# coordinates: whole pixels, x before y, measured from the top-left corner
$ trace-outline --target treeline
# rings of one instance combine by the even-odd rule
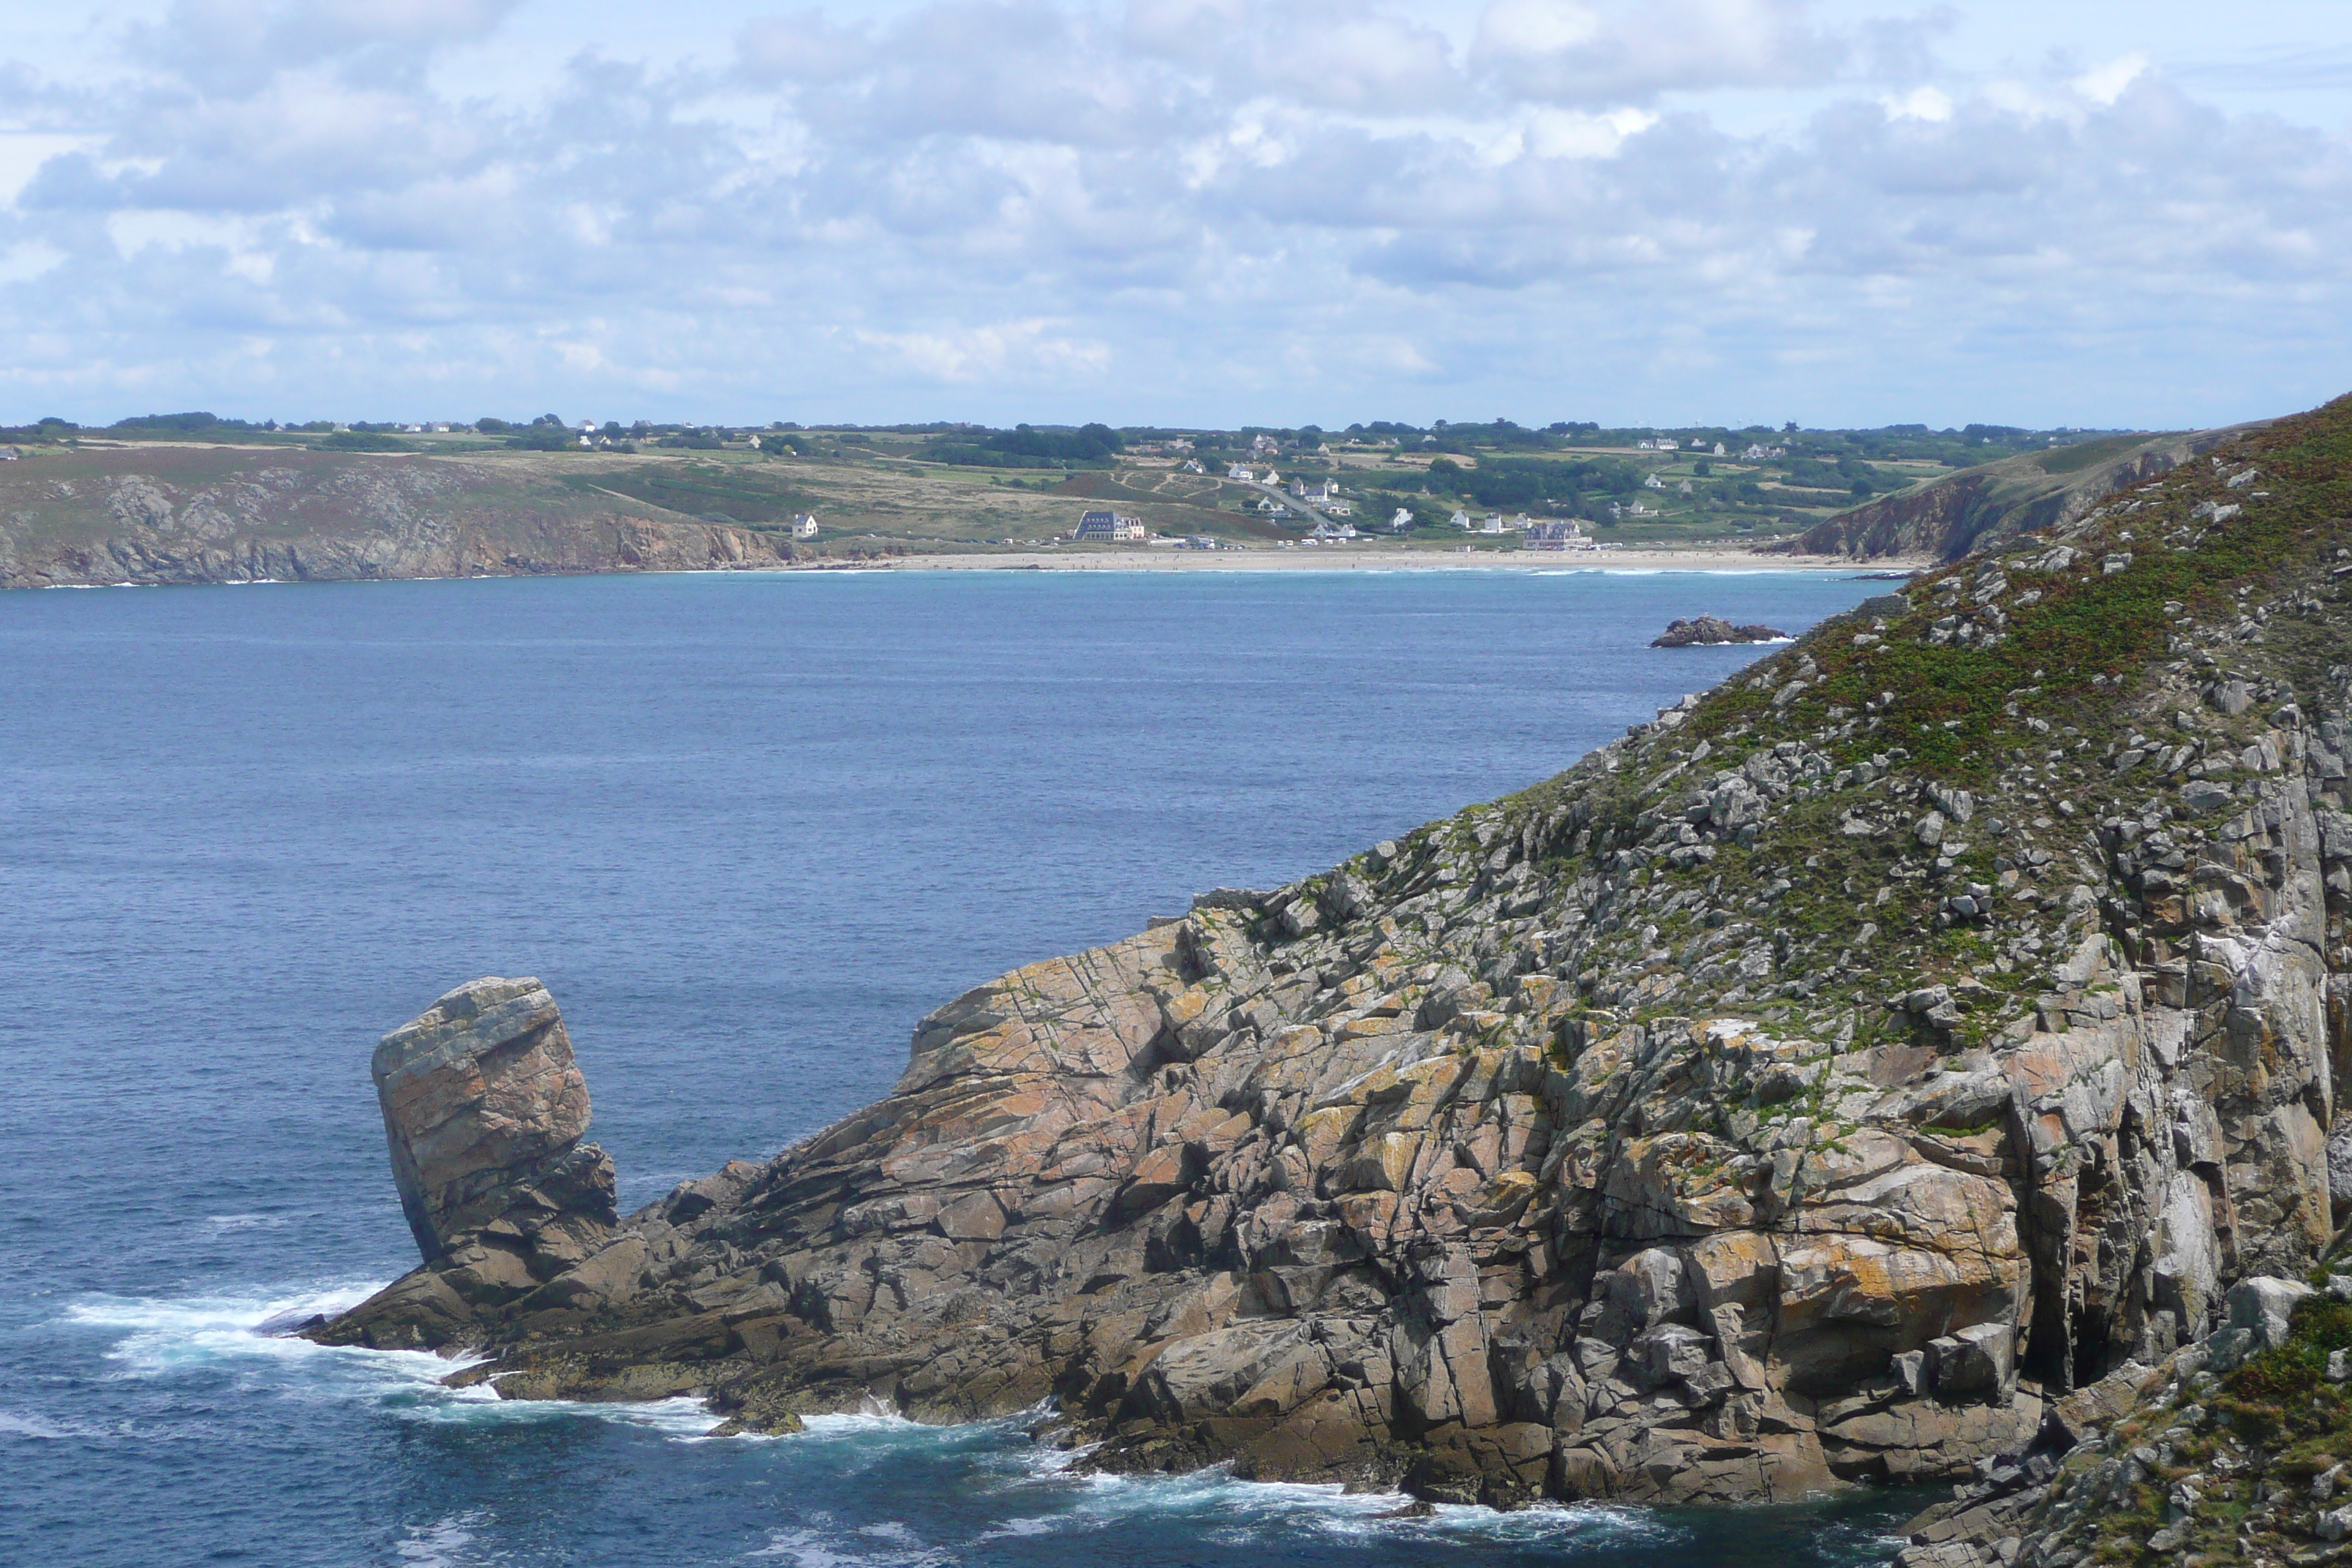
[[[1075,429],[1038,428],[1024,424],[1009,431],[987,432],[933,441],[919,453],[927,459],[964,466],[1028,468],[1108,466],[1108,460],[1126,449],[1121,435],[1103,424],[1092,423]]]
[[[1484,457],[1475,468],[1466,468],[1442,456],[1431,463],[1427,471],[1429,489],[1493,510],[1540,510],[1580,516],[1589,496],[1628,496],[1640,491],[1645,469],[1627,458],[1611,458],[1576,460],[1498,457]]]

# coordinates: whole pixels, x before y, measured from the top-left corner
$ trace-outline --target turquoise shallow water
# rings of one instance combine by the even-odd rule
[[[889,574],[521,580],[16,594],[0,600],[0,1561],[70,1564],[1302,1563],[1851,1563],[1883,1557],[1878,1533],[1912,1499],[1706,1515],[1592,1508],[1376,1521],[1398,1500],[1199,1478],[1078,1478],[1011,1421],[942,1431],[844,1418],[795,1438],[708,1440],[696,1408],[506,1405],[439,1389],[435,1359],[320,1350],[258,1331],[275,1315],[350,1301],[414,1261],[390,1185],[365,1059],[376,1036],[474,974],[540,974],[564,1007],[629,1207],[735,1156],[763,1156],[887,1089],[920,1014],[1006,967],[1126,934],[1213,884],[1272,886],[1458,805],[1525,786],[1757,651],[1644,647],[1669,617],[1705,611],[1799,629],[1869,595],[1865,581],[1813,575]]]

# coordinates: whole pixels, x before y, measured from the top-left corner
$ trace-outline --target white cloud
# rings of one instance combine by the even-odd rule
[[[2102,106],[2113,105],[2130,84],[2149,70],[2151,62],[2145,53],[2134,52],[2118,58],[2075,78],[2073,85],[2083,96]]]
[[[1969,76],[1935,63],[1949,16],[1772,0],[1498,0],[1446,16],[1397,0],[919,0],[876,14],[835,5],[736,25],[660,58],[604,43],[593,9],[569,37],[551,0],[397,0],[312,5],[178,0],[97,60],[77,56],[1,73],[0,383],[77,417],[172,402],[256,414],[457,397],[456,415],[583,404],[701,416],[1213,419],[1480,416],[1784,418],[2002,418],[2188,424],[2317,397],[2352,349],[2352,152],[2338,134],[2205,104],[2145,56]],[[478,90],[499,51],[561,58],[504,93]]]
[[[1898,96],[1893,96],[1881,100],[1890,118],[1941,122],[1950,120],[1954,111],[1954,102],[1945,91],[1932,85],[1922,85]]]
[[[1097,376],[1108,369],[1112,358],[1108,345],[1057,334],[1055,330],[1065,323],[1044,319],[934,331],[898,332],[859,331],[854,335],[860,343],[889,353],[919,376],[942,383],[964,383],[1021,370]]]
[[[0,204],[11,204],[50,159],[75,153],[88,153],[96,149],[98,139],[68,133],[0,131]]]

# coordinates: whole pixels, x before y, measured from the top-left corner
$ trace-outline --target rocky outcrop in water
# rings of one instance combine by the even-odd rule
[[[1654,647],[1670,647],[1698,645],[1766,643],[1789,640],[1788,634],[1761,624],[1737,625],[1717,616],[1703,616],[1693,618],[1676,618],[1650,646]]]
[[[1206,895],[1181,921],[992,981],[923,1020],[893,1093],[763,1165],[738,1164],[625,1220],[612,1243],[535,1289],[417,1331],[488,1353],[464,1375],[516,1396],[701,1394],[744,1427],[877,1403],[933,1421],[1054,1406],[1045,1425],[1101,1468],[1179,1468],[1223,1460],[1244,1474],[1405,1484],[1428,1499],[1752,1500],[1859,1480],[1968,1481],[2027,1475],[2144,1396],[2138,1379],[2223,1327],[2234,1283],[2303,1271],[2327,1247],[2342,1202],[2328,1175],[2352,978],[2352,404],[2242,437],[2079,519],[1875,598],[1524,794],[1433,824],[1286,889]]]

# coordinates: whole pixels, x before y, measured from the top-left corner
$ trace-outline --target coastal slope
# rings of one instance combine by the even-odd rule
[[[1844,556],[1864,561],[1912,556],[1955,562],[1977,548],[1992,548],[2024,533],[2074,521],[2116,492],[2153,479],[2254,428],[2243,426],[2148,437],[2111,437],[2013,457],[1966,469],[1826,519],[1791,539],[1762,547],[1764,552]]]
[[[1189,913],[1118,944],[1017,970],[929,1016],[892,1093],[766,1163],[739,1163],[628,1217],[590,1256],[452,1282],[446,1256],[311,1334],[329,1342],[478,1349],[461,1378],[516,1397],[705,1396],[740,1429],[787,1430],[807,1413],[879,1407],[933,1421],[1044,1408],[1040,1425],[1099,1468],[1177,1469],[1223,1460],[1245,1475],[1406,1485],[1424,1498],[1507,1504],[1540,1496],[1737,1501],[1867,1480],[1948,1481],[2015,1471],[2130,1405],[2146,1377],[2211,1332],[2237,1280],[2307,1270],[2328,1250],[2346,1198],[2329,1174],[2352,973],[2352,824],[2344,781],[2352,743],[2352,399],[2231,437],[2076,517],[1995,544],[1842,616],[1527,792],[1428,826],[1289,888],[1204,894]]]
[[[0,587],[398,578],[736,568],[791,559],[790,541],[779,535],[675,513],[582,479],[550,478],[517,465],[433,457],[204,447],[95,448],[0,465]]]

